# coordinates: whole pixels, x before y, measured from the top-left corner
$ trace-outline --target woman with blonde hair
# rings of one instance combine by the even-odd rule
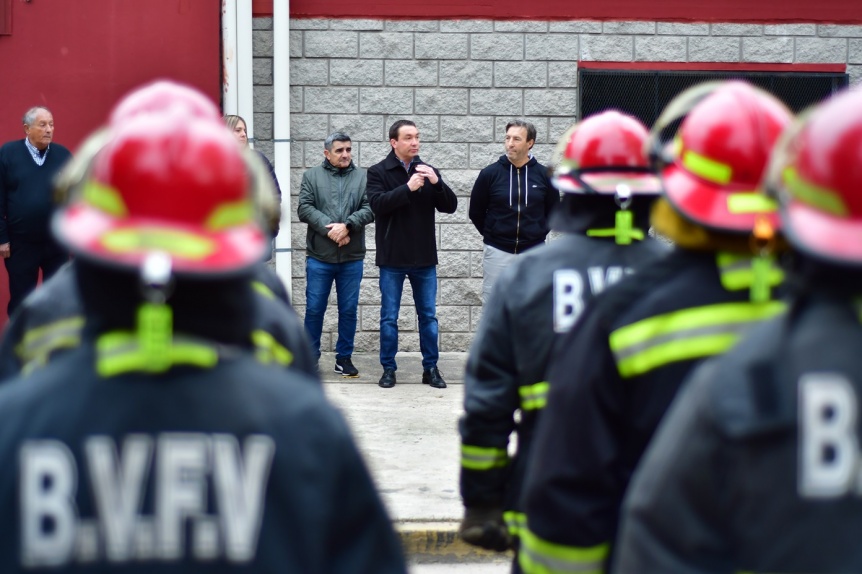
[[[224,118],[225,123],[242,147],[249,147],[246,123],[244,119],[238,115],[225,115]],[[267,168],[271,177],[276,197],[277,204],[279,208],[277,212],[280,214],[281,200],[282,195],[273,165],[263,153],[257,150],[253,150],[258,156]],[[279,218],[274,218],[269,224],[269,232],[273,241],[279,232],[280,222]],[[271,254],[267,259],[271,259]]]

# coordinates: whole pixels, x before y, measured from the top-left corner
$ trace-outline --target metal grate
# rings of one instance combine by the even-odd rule
[[[665,106],[678,94],[689,87],[705,81],[736,79],[747,81],[770,92],[781,100],[795,113],[822,100],[848,85],[849,77],[845,73],[800,72],[647,71],[602,70],[580,68],[579,73],[579,119],[609,109],[617,109],[639,118],[648,126],[652,126]]]

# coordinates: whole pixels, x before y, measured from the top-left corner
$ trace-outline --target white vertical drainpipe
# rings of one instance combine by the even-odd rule
[[[292,277],[291,224],[292,214],[290,166],[291,159],[290,138],[290,95],[289,58],[289,0],[273,0],[273,76],[274,108],[273,131],[275,170],[282,189],[282,216],[280,232],[276,240],[276,271],[284,282],[292,299]]]
[[[222,16],[221,20],[222,32],[223,83],[222,91],[223,114],[236,114],[238,109],[238,83],[237,60],[237,0],[222,0]]]

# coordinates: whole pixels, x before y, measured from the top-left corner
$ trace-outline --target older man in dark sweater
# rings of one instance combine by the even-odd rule
[[[36,287],[40,268],[44,279],[50,277],[68,258],[68,253],[54,241],[49,232],[49,220],[54,207],[53,192],[53,179],[71,156],[69,150],[60,144],[52,143],[54,128],[53,116],[47,108],[37,106],[28,110],[23,117],[24,139],[9,142],[0,147],[0,257],[4,258],[9,280],[10,299],[7,310],[10,315],[25,297]]]

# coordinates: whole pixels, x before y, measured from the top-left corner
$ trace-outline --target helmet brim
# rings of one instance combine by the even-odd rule
[[[759,219],[766,217],[775,230],[779,228],[777,205],[765,195],[754,190],[744,190],[734,191],[696,176],[676,164],[670,164],[662,170],[662,178],[664,194],[672,206],[684,216],[693,222],[706,228],[733,233],[750,233]]]
[[[802,251],[823,260],[835,263],[856,266],[862,265],[862,220],[844,218],[829,214],[797,201],[791,201],[782,206],[781,213],[785,235],[792,245]]]
[[[55,237],[75,254],[112,266],[139,268],[150,253],[157,252],[165,253],[171,258],[173,271],[179,275],[228,275],[244,270],[261,261],[271,243],[258,225],[252,222],[215,231],[189,225],[178,225],[175,221],[167,222],[152,218],[123,217],[117,218],[84,203],[77,203],[57,212],[52,220],[52,229]]]
[[[564,193],[614,195],[620,185],[627,185],[632,193],[640,195],[657,195],[661,193],[661,181],[655,174],[649,173],[617,172],[581,172],[579,176],[580,180],[572,174],[561,175],[552,177],[552,184],[560,191]]]

